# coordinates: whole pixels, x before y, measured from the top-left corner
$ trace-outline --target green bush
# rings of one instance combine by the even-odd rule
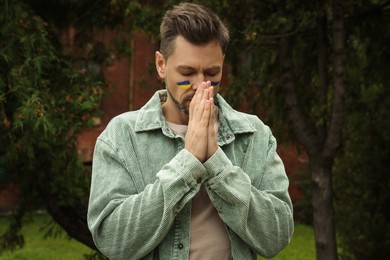
[[[390,178],[389,170],[390,166],[390,113],[389,109],[390,103],[388,99],[389,91],[385,86],[374,86],[362,89],[361,98],[358,111],[348,117],[348,123],[344,134],[349,136],[346,140],[344,152],[335,165],[335,190],[336,198],[335,202],[337,215],[337,227],[340,245],[342,249],[341,255],[342,259],[388,259],[390,252]]]
[[[72,206],[83,201],[85,206],[88,193],[88,181],[86,172],[77,152],[77,136],[82,129],[93,125],[95,116],[99,114],[98,109],[102,94],[102,84],[98,78],[92,77],[87,68],[79,66],[73,58],[64,54],[54,35],[53,29],[24,2],[7,0],[0,2],[0,123],[0,180],[5,181],[12,181],[18,184],[21,190],[21,196],[14,220],[9,227],[0,238],[0,248],[11,248],[22,246],[24,241],[20,231],[23,214],[34,208],[39,201],[47,203],[49,199],[56,200],[51,205],[60,207],[68,213]]]

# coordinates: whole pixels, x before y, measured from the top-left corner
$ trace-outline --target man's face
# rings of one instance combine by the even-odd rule
[[[189,42],[183,36],[178,36],[175,40],[174,45],[174,49],[171,55],[166,60],[159,51],[156,54],[156,62],[157,70],[161,78],[165,78],[166,87],[171,95],[167,102],[175,102],[177,107],[181,105],[188,111],[191,100],[197,88],[202,82],[209,81],[216,83],[221,81],[224,56],[221,48],[216,40],[204,45],[195,45]],[[189,81],[190,87],[187,89],[178,86],[179,82]],[[219,86],[215,86],[215,94],[217,91]]]

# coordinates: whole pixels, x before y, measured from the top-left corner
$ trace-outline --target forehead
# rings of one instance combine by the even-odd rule
[[[181,36],[177,36],[174,42],[173,51],[168,60],[173,63],[181,65],[195,66],[204,65],[208,64],[209,66],[216,65],[222,65],[224,57],[221,46],[219,45],[218,41],[214,40],[206,44],[200,45],[196,45],[191,43]]]

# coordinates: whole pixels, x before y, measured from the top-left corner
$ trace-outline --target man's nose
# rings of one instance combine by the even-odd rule
[[[205,77],[202,75],[198,75],[200,76],[194,77],[192,86],[191,86],[193,90],[197,90],[198,87],[204,82],[205,82]]]

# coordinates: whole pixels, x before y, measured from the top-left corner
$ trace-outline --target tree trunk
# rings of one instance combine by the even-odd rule
[[[332,178],[331,170],[332,168],[332,164],[326,165],[320,157],[313,158],[313,155],[310,159],[311,165],[312,187],[313,222],[314,227],[316,251],[316,260],[334,260],[338,259],[337,249],[336,234],[334,219],[333,197]]]
[[[332,23],[333,27],[332,31],[333,35],[333,66],[329,65],[333,70],[332,108],[331,115],[325,128],[310,124],[308,119],[302,111],[297,96],[297,81],[294,69],[291,46],[291,40],[290,36],[285,36],[280,39],[280,60],[283,83],[283,89],[288,117],[298,141],[305,149],[308,153],[311,165],[311,171],[313,190],[312,196],[314,229],[315,233],[316,249],[316,256],[318,260],[338,260],[335,225],[334,218],[332,180],[332,174],[331,174],[333,162],[341,142],[341,135],[344,119],[345,71],[345,29],[343,15],[343,4],[341,0],[333,0],[333,18]],[[318,100],[322,105],[326,105],[327,96],[329,93],[328,83],[325,66],[326,62],[326,42],[318,43],[319,51],[319,77],[321,82]],[[326,31],[324,20],[318,19],[318,41],[326,41],[325,33]],[[280,35],[290,35],[282,31]]]
[[[289,39],[285,38],[281,40],[281,63],[283,74],[283,84],[287,110],[289,119],[293,127],[296,136],[300,144],[304,147],[308,154],[311,165],[311,171],[313,190],[312,196],[314,231],[315,229],[316,252],[317,260],[333,260],[338,259],[337,252],[337,246],[335,236],[335,231],[333,210],[332,178],[331,172],[333,159],[336,155],[336,150],[330,149],[325,149],[324,141],[319,134],[314,131],[314,127],[310,125],[300,110],[296,93],[296,85],[294,76],[294,72]],[[324,152],[328,155],[325,157],[321,156]],[[332,147],[336,147],[336,143],[332,143]]]

